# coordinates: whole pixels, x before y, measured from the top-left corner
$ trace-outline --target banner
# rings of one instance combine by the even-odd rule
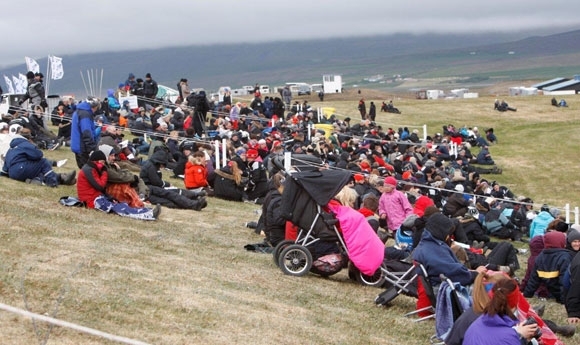
[[[13,94],[15,93],[14,88],[12,82],[8,77],[4,75],[4,78],[8,88],[8,93]]]
[[[40,68],[38,63],[33,59],[28,57],[25,57],[25,59],[27,66],[28,71],[31,71],[35,73],[39,73],[40,72]]]
[[[17,93],[21,93],[23,94],[27,92],[28,82],[27,77],[24,75],[20,73],[19,74],[19,88],[17,91]]]
[[[64,74],[64,72],[62,62],[62,58],[61,58],[54,56],[49,56],[50,61],[51,75],[51,79],[56,80],[62,79]]]

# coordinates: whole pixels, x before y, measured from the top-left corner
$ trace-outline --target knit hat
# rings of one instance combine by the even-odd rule
[[[549,210],[549,212],[554,218],[558,218],[560,214],[560,210],[559,209],[555,207],[551,207]]]
[[[246,153],[246,151],[243,147],[239,147],[241,148],[238,148],[235,152],[237,156],[239,156]]]
[[[567,240],[569,244],[570,243],[576,240],[580,240],[580,232],[576,230],[572,229],[568,232],[567,236]]]
[[[102,151],[98,150],[91,152],[89,159],[91,161],[101,161],[101,160],[105,161],[107,160],[107,156]]]
[[[147,73],[146,76],[146,78],[151,78],[151,74],[149,73]]]
[[[440,213],[435,213],[428,218],[426,224],[425,229],[429,231],[433,237],[437,239],[442,241],[446,241],[447,237],[451,234],[453,225],[450,219],[444,215]]]
[[[566,244],[566,236],[564,233],[556,231],[550,231],[544,235],[544,246],[546,249],[549,248],[565,248]]]
[[[99,146],[99,151],[103,152],[106,157],[108,157],[111,153],[115,153],[113,150],[115,149],[111,146],[106,144],[103,144]]]
[[[256,159],[258,156],[259,155],[257,150],[253,149],[249,149],[247,152],[247,158],[254,159]]]
[[[397,185],[397,181],[394,177],[390,176],[384,180],[384,185],[390,185],[394,187],[398,186]]]
[[[405,180],[409,180],[412,176],[412,172],[409,170],[407,171],[405,171],[402,175],[402,179]]]
[[[360,182],[364,181],[365,178],[363,174],[356,173],[358,174],[354,174],[354,180],[358,182]]]
[[[457,184],[454,189],[458,192],[464,192],[464,186],[461,184]]]

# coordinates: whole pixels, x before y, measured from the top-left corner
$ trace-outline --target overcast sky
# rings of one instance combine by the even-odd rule
[[[21,1],[9,0],[0,13],[0,25],[3,47],[0,51],[0,67],[24,63],[24,56],[45,60],[49,54],[59,56],[81,53],[204,44],[276,41],[401,33],[458,33],[500,31],[531,31],[549,34],[558,32],[558,28],[580,28],[580,1],[560,0],[488,0],[484,1],[448,0],[429,1],[425,0],[281,0],[162,0],[158,1],[112,0],[87,1],[81,0],[33,0]]]

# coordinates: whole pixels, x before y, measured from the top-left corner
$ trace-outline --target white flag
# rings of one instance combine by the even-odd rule
[[[12,79],[15,93],[18,94],[22,93],[21,90],[21,80],[18,78],[14,76],[12,76]]]
[[[61,58],[54,56],[50,56],[51,72],[51,79],[56,80],[62,79],[64,74],[64,72],[62,62],[62,58]]]
[[[40,68],[38,63],[33,59],[28,57],[25,57],[25,59],[27,66],[28,71],[31,71],[35,73],[39,73],[40,72]]]
[[[17,93],[21,93],[23,94],[27,92],[28,80],[26,76],[20,73],[19,74],[19,82],[20,80],[19,86],[19,90],[17,90]]]
[[[4,78],[8,88],[8,93],[13,94],[15,93],[13,85],[11,79],[6,76],[4,76]]]

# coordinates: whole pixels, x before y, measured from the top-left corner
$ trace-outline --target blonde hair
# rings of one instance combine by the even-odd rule
[[[487,271],[489,272],[485,272],[479,273],[474,281],[472,294],[473,300],[473,310],[479,314],[483,313],[485,308],[489,303],[491,299],[485,287],[486,284],[494,284],[503,279],[509,279],[505,273],[501,272]]]
[[[358,196],[355,190],[354,189],[347,186],[346,186],[341,189],[341,190],[335,197],[336,201],[337,200],[344,206],[354,207],[354,204]]]

